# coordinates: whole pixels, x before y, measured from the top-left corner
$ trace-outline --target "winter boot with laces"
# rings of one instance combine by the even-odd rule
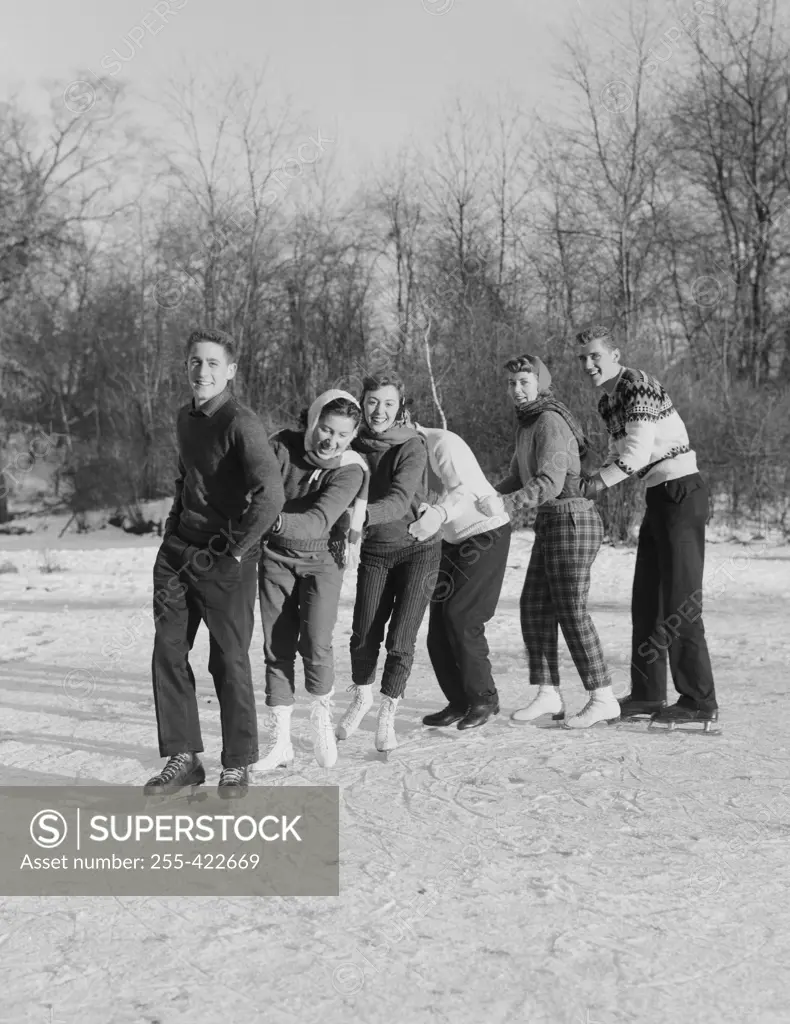
[[[378,713],[375,743],[376,749],[381,752],[386,752],[397,748],[397,741],[394,727],[397,708],[400,698],[395,698],[383,695]]]
[[[563,720],[565,716],[563,701],[560,693],[559,686],[549,685],[539,685],[538,694],[529,705],[514,712],[511,716],[511,721],[519,724],[531,722],[550,714],[553,720]]]
[[[145,796],[171,795],[186,787],[201,785],[205,780],[205,770],[197,754],[186,752],[171,756],[162,770],[156,775],[149,779],[143,790]]]
[[[332,689],[328,694],[316,697],[312,702],[310,718],[314,744],[314,754],[317,762],[321,767],[330,768],[336,764],[338,753],[332,722],[332,711],[333,707],[332,696],[334,691]]]
[[[292,705],[282,705],[268,708],[273,738],[272,746],[264,757],[254,764],[249,766],[250,773],[254,781],[258,774],[272,771],[280,767],[288,767],[294,760],[294,752],[290,732]]]
[[[226,799],[242,798],[247,792],[249,783],[248,769],[246,766],[238,767],[224,768],[221,773],[218,785],[218,797]]]
[[[347,689],[354,694],[352,701],[343,717],[338,724],[335,734],[338,739],[344,740],[350,737],[357,729],[365,716],[372,706],[373,700],[372,686],[370,684],[364,685],[353,684]]]
[[[564,727],[572,729],[587,728],[602,722],[608,723],[620,720],[620,705],[613,693],[611,686],[597,688],[591,692],[589,701],[581,712],[571,717],[564,723]]]

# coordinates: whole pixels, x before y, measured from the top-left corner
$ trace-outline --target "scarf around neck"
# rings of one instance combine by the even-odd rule
[[[407,426],[395,425],[382,432],[376,433],[364,424],[354,442],[354,448],[358,451],[365,453],[379,452],[404,443],[412,438],[421,436],[412,428]]]
[[[349,510],[338,520],[337,529],[341,535],[340,542],[341,546],[340,559],[344,568],[355,568],[359,562],[363,526],[366,514],[367,500],[370,471],[367,461],[355,451],[348,448],[338,456],[323,459],[318,452],[317,427],[324,407],[330,402],[338,398],[344,398],[359,406],[357,400],[345,390],[331,389],[319,395],[309,407],[304,437],[305,459],[317,469],[310,479],[317,478],[322,470],[329,470],[351,465],[359,465],[363,471],[363,482]]]
[[[555,412],[563,418],[571,430],[578,444],[580,460],[584,458],[591,449],[590,443],[572,412],[566,405],[554,397],[550,390],[541,391],[535,400],[515,410],[519,424],[530,425],[535,422],[540,415],[546,412]]]

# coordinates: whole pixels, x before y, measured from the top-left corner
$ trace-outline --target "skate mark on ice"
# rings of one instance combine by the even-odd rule
[[[204,981],[204,971],[199,968],[186,956],[181,955],[178,951],[177,946],[166,933],[160,932],[149,926],[145,919],[136,914],[114,894],[112,898],[125,914],[133,919],[147,932],[155,938],[166,942],[167,946],[168,956],[175,960],[192,975]],[[258,1003],[240,988],[232,988],[223,981],[219,972],[212,972],[212,986],[221,988],[231,996],[241,1000],[251,1008],[257,1014],[260,1008]],[[278,1019],[285,1024],[294,1024],[295,1018],[289,1014],[286,1018],[275,1006],[267,1005],[267,1015],[274,1011]],[[165,908],[169,914],[169,909]]]

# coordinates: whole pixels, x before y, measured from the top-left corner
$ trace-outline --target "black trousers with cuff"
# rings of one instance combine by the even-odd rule
[[[700,710],[715,710],[717,706],[713,676],[702,617],[702,591],[705,545],[705,531],[708,513],[708,490],[699,472],[647,488],[645,515],[640,529],[632,594],[632,634],[631,693],[635,700],[660,701],[667,697],[667,665],[679,696],[678,705]]]
[[[430,605],[428,638],[429,656],[439,684],[449,704],[460,711],[470,707],[497,703],[498,697],[489,657],[489,649],[485,634],[485,626],[495,613],[505,574],[511,536],[511,525],[507,525],[473,536],[457,544],[442,543],[442,553],[437,582]]]
[[[257,563],[253,558],[239,563],[230,555],[187,543],[174,534],[164,539],[153,567],[155,638],[152,660],[152,672],[160,755],[203,751],[194,673],[188,659],[201,621],[206,623],[210,639],[209,671],[212,676],[219,706],[222,736],[222,767],[243,767],[258,761],[258,726],[249,652],[253,632],[257,584]]]

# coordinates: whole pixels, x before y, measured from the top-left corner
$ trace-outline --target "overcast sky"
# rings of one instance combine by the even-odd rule
[[[134,92],[152,92],[187,63],[216,72],[241,64],[268,65],[268,79],[274,93],[290,96],[316,130],[337,134],[338,155],[344,167],[359,166],[395,151],[412,136],[418,140],[435,135],[442,110],[456,95],[469,99],[507,93],[527,109],[564,105],[555,70],[562,53],[560,43],[574,18],[583,25],[601,21],[617,0],[292,0],[159,0],[80,0],[79,5],[56,0],[5,6],[0,47],[0,86],[20,91],[31,105],[44,105],[44,80],[72,80],[82,68],[98,74],[110,72]]]

